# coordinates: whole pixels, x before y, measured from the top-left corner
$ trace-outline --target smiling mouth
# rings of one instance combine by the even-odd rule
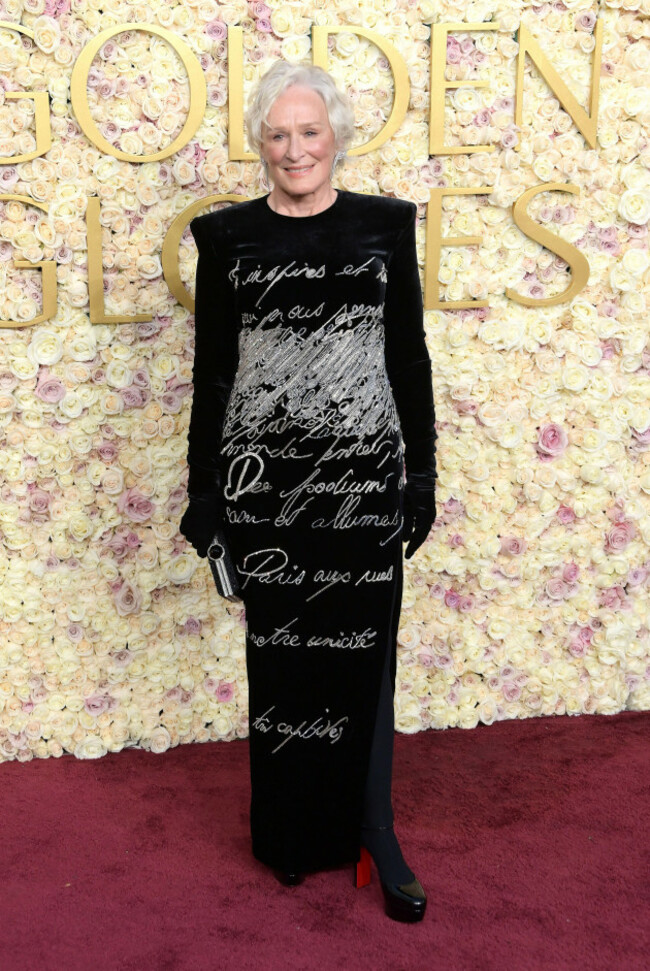
[[[286,172],[291,175],[300,175],[304,174],[309,171],[313,168],[313,164],[309,166],[307,166],[296,168],[285,168]]]

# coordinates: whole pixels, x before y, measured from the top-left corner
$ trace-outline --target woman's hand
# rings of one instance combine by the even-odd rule
[[[408,560],[425,541],[436,518],[435,493],[435,480],[428,475],[407,474],[404,490],[404,525],[402,537],[402,541],[408,543],[405,556]]]
[[[190,502],[180,522],[180,531],[195,549],[199,556],[205,558],[215,533],[222,521],[222,511],[218,498],[211,494],[203,496],[190,497]]]

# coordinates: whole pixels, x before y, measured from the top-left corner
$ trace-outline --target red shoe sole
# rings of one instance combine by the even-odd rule
[[[356,866],[356,888],[358,889],[368,885],[371,881],[371,856],[369,852],[365,847],[361,847],[360,854],[360,859]]]

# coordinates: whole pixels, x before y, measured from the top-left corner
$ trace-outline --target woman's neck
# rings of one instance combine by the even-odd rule
[[[314,215],[328,208],[335,202],[337,195],[337,190],[328,182],[323,188],[311,193],[293,197],[273,186],[267,200],[270,207],[279,214],[298,217]]]

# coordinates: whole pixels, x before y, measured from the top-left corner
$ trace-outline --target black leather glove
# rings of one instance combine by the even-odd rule
[[[436,476],[436,464],[435,447],[436,442],[435,415],[431,389],[430,362],[428,358],[415,363],[412,367],[393,378],[393,390],[399,406],[399,414],[405,448],[404,523],[402,541],[408,543],[404,557],[409,560],[419,547],[425,542],[436,517],[435,490]]]
[[[435,483],[436,479],[435,446],[436,440],[435,413],[430,360],[426,344],[423,315],[423,306],[416,243],[416,205],[408,203],[405,210],[403,226],[388,265],[388,278],[384,311],[385,327],[385,352],[386,366],[396,405],[405,449],[404,458],[406,477],[404,496],[404,523],[402,541],[408,543],[404,556],[409,559],[426,539],[435,517]]]
[[[206,496],[190,498],[189,504],[180,522],[180,531],[194,548],[200,557],[206,557],[208,549],[216,531],[221,522],[221,509],[212,496]]]
[[[194,219],[189,225],[197,243],[199,254],[196,279],[195,318],[195,350],[193,374],[194,389],[188,437],[188,461],[189,471],[188,488],[189,504],[181,520],[180,530],[201,557],[205,557],[216,530],[222,524],[224,504],[220,447],[226,407],[238,365],[237,317],[232,290],[227,281],[224,254],[221,248],[218,213],[211,213]]]
[[[407,477],[404,493],[404,526],[402,540],[408,543],[405,553],[405,558],[409,559],[426,540],[432,525],[436,517],[435,494],[435,486],[428,477],[414,474]]]
[[[193,464],[190,468],[188,486],[189,504],[180,522],[180,531],[195,549],[200,557],[205,557],[217,529],[223,523],[223,500],[221,494],[221,477],[219,471],[207,470]]]

